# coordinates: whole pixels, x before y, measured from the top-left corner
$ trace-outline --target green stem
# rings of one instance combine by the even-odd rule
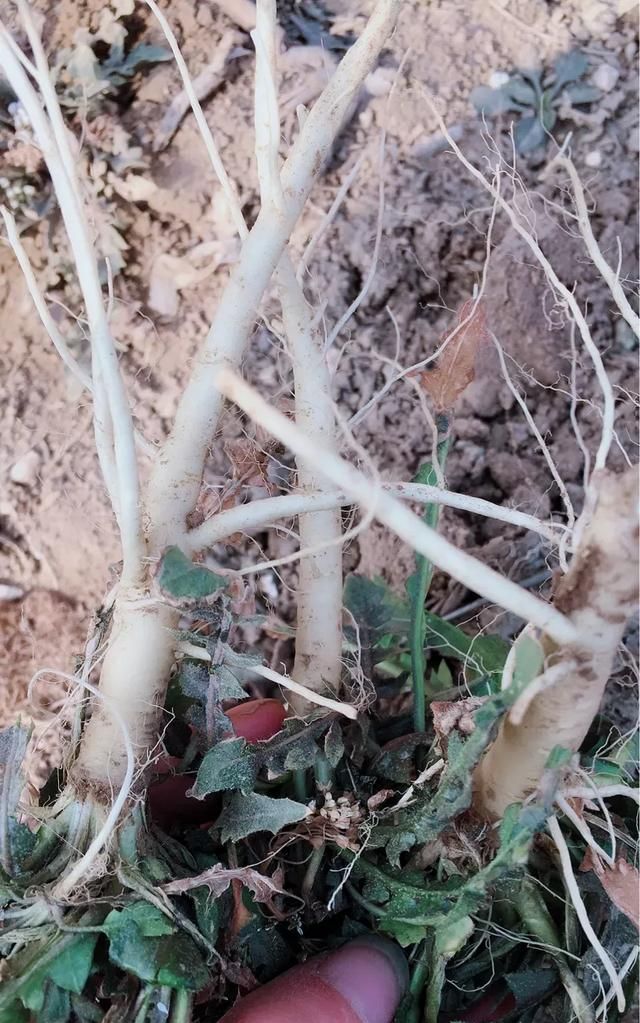
[[[191,1023],[192,996],[188,991],[178,989],[174,992],[171,1001],[171,1010],[169,1018],[169,1023]]]
[[[319,751],[316,756],[315,765],[315,775],[316,785],[320,788],[325,790],[330,789],[333,779],[333,770],[327,758],[323,752]]]
[[[421,1008],[422,994],[428,979],[430,957],[428,943],[425,941],[421,943],[419,957],[412,971],[409,990],[410,1005],[406,1011],[406,1023],[420,1023],[422,1016]]]
[[[293,780],[295,798],[300,802],[305,803],[307,802],[307,772],[303,769],[295,769],[292,774]]]
[[[325,853],[325,843],[314,850],[310,858],[302,885],[302,894],[305,900],[308,900]]]
[[[424,649],[426,629],[424,608],[426,599],[433,575],[433,563],[421,555],[416,555],[416,571],[407,581],[407,588],[410,600],[410,627],[409,638],[414,700],[414,728],[416,732],[424,732],[426,725],[426,692],[425,683],[426,665]],[[448,419],[443,416],[438,424],[438,432],[443,439],[438,443],[437,454],[439,465],[443,469],[449,448]],[[432,463],[428,462],[421,466],[413,482],[430,485],[437,485],[437,475]],[[424,520],[427,525],[435,529],[439,521],[440,505],[430,504],[425,507]]]

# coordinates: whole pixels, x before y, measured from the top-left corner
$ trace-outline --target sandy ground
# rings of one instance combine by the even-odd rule
[[[594,232],[613,264],[622,252],[621,274],[631,281],[637,273],[637,40],[633,16],[612,0],[406,1],[400,23],[316,187],[292,243],[300,253],[352,169],[359,164],[346,198],[313,255],[307,279],[308,294],[322,304],[328,330],[360,291],[370,272],[376,234],[381,227],[377,270],[365,300],[331,352],[336,406],[347,419],[394,373],[389,359],[406,366],[427,357],[483,277],[491,211],[488,197],[444,145],[424,94],[429,91],[468,156],[481,166],[493,159],[469,94],[499,71],[550,65],[558,55],[578,47],[589,59],[587,79],[601,84],[601,97],[587,108],[566,109],[555,131],[559,143],[572,131],[571,151],[588,190]],[[1,716],[6,720],[25,710],[26,684],[37,666],[71,670],[95,608],[108,588],[120,553],[94,452],[90,406],[57,358],[36,319],[12,254],[0,247],[0,408],[0,534]],[[112,95],[73,115],[96,211],[96,230],[102,250],[123,264],[115,279],[114,330],[136,418],[149,441],[164,437],[192,356],[204,335],[238,247],[193,120],[187,115],[170,142],[157,151],[164,115],[180,84],[172,63],[147,65]],[[584,466],[570,423],[571,341],[544,277],[502,219],[497,218],[485,286],[487,317],[579,512]],[[450,487],[546,516],[566,514],[560,493],[489,348],[478,362],[475,381],[458,406],[448,476]],[[568,195],[550,164],[552,145],[540,158],[522,160],[518,170],[530,193],[532,223],[559,276],[589,308],[590,323],[619,398],[615,467],[635,456],[635,345],[565,213]],[[173,0],[170,16],[194,76],[228,52],[221,84],[204,107],[249,221],[258,209],[251,126],[253,56],[248,37],[210,1]],[[283,148],[296,129],[295,104],[309,102],[326,77],[328,64],[358,32],[371,5],[364,0],[280,4],[288,56],[283,62]],[[431,435],[412,385],[396,384],[353,433],[385,479],[410,479],[431,449]],[[41,0],[47,48],[53,56],[93,35],[94,51],[104,56],[117,14],[127,43],[163,41],[142,3],[129,15],[130,0]],[[88,361],[81,306],[57,214],[53,209],[26,229],[23,240],[61,328],[81,361]],[[520,580],[545,570],[549,553],[535,537],[449,512],[443,518],[444,533]],[[278,341],[278,304],[268,295],[244,364],[247,377],[274,399],[285,399],[291,385],[287,357]],[[375,527],[360,535],[345,553],[348,568],[385,576],[399,588],[411,567],[412,554]],[[576,366],[577,416],[591,454],[599,436],[598,391],[589,362],[579,353]],[[213,444],[204,493],[209,507],[215,507],[229,466],[229,443],[246,429],[231,412]],[[214,554],[231,565],[290,552],[295,541],[285,532],[257,535],[237,546],[223,545]],[[44,197],[48,189],[36,155],[19,148],[13,129],[0,120],[0,150],[10,161],[9,178],[33,182]],[[258,589],[290,618],[295,570],[281,589],[272,573],[259,577]],[[435,607],[452,611],[473,597],[441,577],[434,588]],[[509,158],[509,137],[492,121],[496,151]],[[323,33],[324,56],[301,48]],[[292,460],[271,451],[271,466],[288,466]]]

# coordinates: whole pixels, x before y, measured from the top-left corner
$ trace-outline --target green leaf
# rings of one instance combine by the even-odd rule
[[[234,738],[220,742],[205,755],[199,768],[192,793],[195,798],[202,799],[211,793],[232,789],[239,789],[244,792],[250,792],[257,778],[259,764],[254,751],[243,738]]]
[[[45,987],[43,1004],[38,1014],[38,1023],[67,1023],[71,1015],[71,998],[68,990],[64,990],[56,985],[48,982]]]
[[[165,984],[174,988],[197,991],[207,985],[210,976],[200,951],[190,936],[177,930],[175,925],[156,907],[146,902],[138,902],[122,911],[114,910],[107,917],[104,927],[109,939],[109,957],[113,963],[144,981]]]
[[[513,674],[513,682],[521,689],[540,675],[544,668],[544,651],[539,641],[529,635],[521,634],[515,642],[515,664]]]
[[[192,563],[179,548],[174,546],[167,549],[164,554],[159,568],[158,581],[160,588],[171,596],[177,599],[196,600],[208,597],[218,592],[226,587],[228,580],[203,566]]]
[[[268,831],[275,834],[288,825],[299,822],[309,815],[308,806],[285,798],[278,799],[255,793],[244,795],[236,793],[229,800],[218,823],[221,829],[221,839],[223,843],[229,841],[235,842],[259,831]]]
[[[555,93],[559,91],[567,84],[576,81],[584,75],[588,67],[588,60],[586,55],[580,51],[575,49],[558,57],[554,63],[554,69],[555,73],[553,89]]]
[[[478,86],[471,91],[470,98],[471,102],[478,112],[488,117],[492,117],[511,110],[515,110],[519,109],[519,105],[505,89],[494,89],[488,86]]]
[[[22,1005],[17,1000],[4,1009],[0,1009],[0,1023],[30,1023],[30,1012]]]
[[[501,674],[511,645],[497,636],[469,636],[456,626],[429,611],[425,611],[427,649],[434,650],[446,657],[454,658],[463,662],[466,668],[479,676],[486,675]]]
[[[76,940],[63,949],[54,961],[48,971],[48,975],[53,982],[66,991],[78,994],[82,992],[90,974],[97,937],[95,933],[86,933],[77,935]]]
[[[306,724],[300,720],[292,719],[285,720],[282,729],[270,739],[256,744],[252,747],[258,758],[261,767],[267,768],[272,775],[280,775],[290,770],[303,770],[314,765],[318,749],[317,741],[329,727],[330,719],[323,717]]]
[[[514,128],[514,140],[517,152],[523,154],[529,153],[541,146],[545,145],[547,141],[547,137],[545,127],[538,114],[525,117],[518,121]]]
[[[383,638],[389,635],[406,635],[409,622],[409,614],[407,604],[396,597],[384,581],[379,579],[371,580],[364,576],[352,573],[346,578],[343,596],[343,602],[358,626],[358,636],[364,670],[368,677],[372,677],[373,667],[377,659],[384,659],[386,649],[382,645]],[[347,625],[345,635],[352,642],[356,642],[355,630]]]

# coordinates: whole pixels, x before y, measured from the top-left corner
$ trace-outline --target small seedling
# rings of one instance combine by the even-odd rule
[[[546,145],[558,120],[560,107],[565,103],[575,106],[584,106],[599,101],[602,92],[596,87],[582,81],[588,69],[588,61],[586,55],[577,49],[557,58],[550,70],[517,70],[495,86],[479,86],[472,91],[470,98],[477,111],[485,117],[490,118],[509,113],[514,113],[514,138],[517,153],[526,154]]]

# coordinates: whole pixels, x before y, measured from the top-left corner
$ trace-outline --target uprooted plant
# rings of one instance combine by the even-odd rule
[[[300,110],[298,136],[281,163],[278,105],[276,8],[272,0],[257,3],[255,125],[261,211],[249,227],[200,108],[174,35],[154,0],[146,0],[166,35],[243,245],[178,407],[172,429],[144,475],[139,467],[150,451],[132,417],[109,323],[110,296],[103,294],[75,138],[66,126],[27,0],[16,1],[32,55],[23,53],[4,27],[0,29],[1,64],[40,148],[60,207],[85,304],[91,344],[91,376],[76,363],[43,298],[10,212],[3,211],[6,230],[43,325],[66,365],[92,393],[96,450],[123,544],[121,576],[98,613],[79,668],[70,676],[70,732],[66,759],[33,806],[24,804],[20,766],[29,734],[18,725],[0,736],[3,989],[0,993],[0,1020],[99,1020],[130,1020],[218,1018],[233,997],[308,952],[372,926],[394,936],[409,952],[413,983],[400,1019],[528,1019],[550,997],[582,1023],[623,1012],[635,955],[628,894],[634,845],[630,743],[599,744],[592,727],[637,589],[635,474],[607,470],[615,417],[613,390],[581,304],[557,275],[516,203],[505,196],[502,168],[488,180],[449,139],[466,172],[474,176],[529,247],[591,361],[602,395],[602,434],[579,517],[523,400],[523,411],[566,503],[566,522],[549,522],[446,489],[446,457],[455,436],[454,403],[469,382],[480,347],[495,344],[508,380],[508,368],[478,291],[428,359],[397,374],[414,381],[431,425],[434,453],[413,481],[383,485],[340,454],[348,431],[334,412],[326,349],[356,310],[360,296],[325,340],[288,243],[308,195],[365,77],[393,29],[399,0],[382,0],[311,110]],[[297,516],[300,541],[293,675],[278,673],[235,642],[247,617],[239,574],[210,567],[198,558],[227,536]],[[297,489],[249,503],[234,504],[203,520],[196,515],[205,462],[226,399],[296,456]],[[437,533],[438,513],[447,505],[537,531],[561,566],[553,600],[546,602],[457,548]],[[401,599],[379,582],[342,574],[343,507],[357,506],[416,550],[416,568]],[[274,280],[296,395],[292,419],[243,382],[238,370],[265,291]],[[491,636],[472,637],[424,608],[435,567],[527,623],[513,646]],[[621,316],[637,331],[639,324],[617,275],[607,264],[592,233],[582,187],[571,160],[559,158],[573,188],[576,224]],[[247,701],[249,681],[259,676],[281,688],[286,700]],[[413,693],[411,714],[389,710],[404,693]],[[591,867],[589,886],[577,882],[573,864]],[[505,981],[491,985],[495,961],[503,964]],[[465,691],[451,673],[463,665]]]

